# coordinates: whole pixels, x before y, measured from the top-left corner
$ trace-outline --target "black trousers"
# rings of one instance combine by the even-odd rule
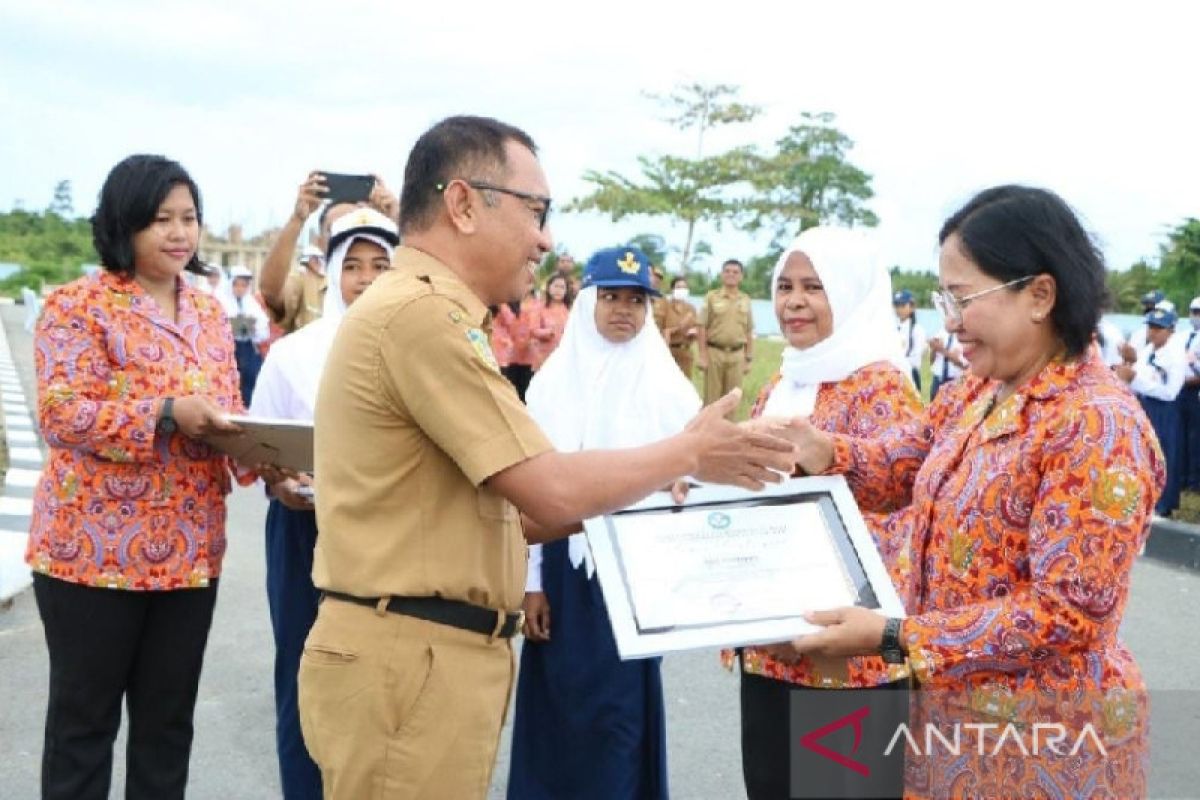
[[[533,375],[533,370],[531,365],[527,364],[512,364],[502,369],[502,374],[514,385],[520,398],[524,403],[527,389]]]
[[[129,717],[126,800],[184,798],[193,734],[193,716],[202,662],[217,595],[217,580],[205,588],[164,591],[127,591],[89,587],[35,574],[33,586],[49,652],[50,678],[41,779],[43,800],[108,800],[114,741],[120,727],[122,698],[126,703]]]
[[[894,729],[909,718],[908,681],[900,681],[869,689],[815,689],[741,671],[740,682],[742,758],[744,783],[749,800],[784,800],[791,798],[902,798],[904,785],[904,753],[902,747],[886,758],[880,756]],[[834,737],[820,742],[867,765],[871,775],[863,776],[796,746],[802,735],[865,706],[869,706],[869,715],[864,720],[864,746],[856,750],[849,742],[854,731],[846,726]],[[794,765],[803,788],[793,794],[791,779]],[[793,759],[808,757],[808,767],[802,762],[793,765]],[[798,725],[793,726],[793,705],[796,704]]]

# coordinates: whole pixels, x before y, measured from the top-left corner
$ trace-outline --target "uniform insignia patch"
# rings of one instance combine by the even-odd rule
[[[466,336],[479,357],[492,369],[499,373],[500,369],[496,360],[487,336],[483,331],[477,328],[471,328],[466,331]]]

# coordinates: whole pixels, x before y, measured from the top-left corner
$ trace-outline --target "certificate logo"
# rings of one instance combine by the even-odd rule
[[[731,518],[727,514],[720,512],[714,512],[709,515],[707,520],[710,527],[719,530],[727,529],[731,523]]]

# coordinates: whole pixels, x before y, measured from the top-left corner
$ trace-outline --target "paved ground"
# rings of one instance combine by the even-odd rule
[[[272,649],[264,590],[263,527],[265,504],[255,490],[237,490],[230,499],[230,544],[201,687],[197,713],[190,796],[202,800],[279,797],[274,754],[271,673]],[[1200,733],[1200,659],[1195,658],[1200,633],[1200,575],[1145,561],[1135,569],[1133,594],[1125,624],[1125,637],[1137,656],[1151,688],[1163,691],[1152,699],[1155,710],[1151,795],[1157,797],[1200,797],[1200,771],[1195,756]],[[672,795],[683,800],[735,800],[744,796],[740,783],[736,681],[720,669],[712,652],[673,656],[664,661]],[[10,800],[36,799],[47,670],[44,642],[31,593],[18,596],[11,610],[0,613],[0,797]],[[21,331],[19,309],[0,309],[26,389],[32,399],[29,338]],[[503,798],[507,759],[507,729],[491,796]],[[123,768],[118,754],[113,798],[123,795]]]

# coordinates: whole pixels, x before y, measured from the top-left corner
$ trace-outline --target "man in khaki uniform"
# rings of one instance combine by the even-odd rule
[[[378,279],[347,312],[328,357],[316,407],[315,496],[319,531],[313,581],[325,594],[302,657],[299,678],[301,724],[308,749],[321,768],[326,800],[373,798],[484,798],[515,673],[510,639],[520,627],[526,560],[525,538],[544,542],[579,530],[579,520],[627,505],[683,475],[753,487],[773,478],[767,467],[790,471],[794,466],[790,444],[720,418],[738,399],[737,393],[699,414],[684,434],[631,451],[555,452],[498,369],[488,343],[488,307],[520,297],[532,283],[533,269],[553,244],[545,225],[550,205],[546,180],[527,134],[486,117],[452,117],[437,124],[419,139],[410,155],[401,197],[404,246],[397,250],[393,270]]]
[[[693,363],[692,346],[699,334],[697,311],[689,299],[689,286],[685,276],[680,275],[675,278],[671,292],[664,300],[663,322],[661,327],[673,358],[686,377],[691,381]]]
[[[292,256],[308,218],[321,207],[316,252],[323,255],[328,242],[331,227],[336,220],[364,203],[337,202],[321,206],[327,190],[323,174],[313,171],[299,187],[293,213],[279,232],[265,260],[259,276],[259,288],[271,320],[286,332],[290,333],[319,318],[322,312],[326,285],[323,269],[311,257],[308,246],[304,249],[303,270],[291,270]],[[398,221],[398,200],[377,177],[368,204],[394,221]]]
[[[738,288],[744,273],[744,268],[740,261],[732,259],[723,263],[721,275],[722,288],[707,293],[699,318],[698,359],[700,368],[705,371],[704,403],[710,404],[741,385],[753,359],[754,333],[750,297]]]

